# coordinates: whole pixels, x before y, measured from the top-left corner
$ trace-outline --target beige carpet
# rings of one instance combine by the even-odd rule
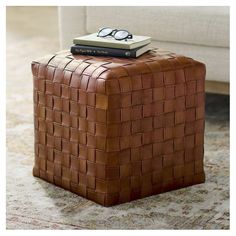
[[[228,110],[228,97],[208,96],[205,148],[205,161],[206,183],[199,185],[150,197],[129,203],[119,205],[114,207],[106,208],[54,186],[32,176],[32,168],[34,155],[33,150],[33,124],[32,83],[30,64],[31,60],[58,50],[57,27],[56,8],[51,7],[41,8],[7,8],[7,207],[7,229],[229,229],[229,133]]]

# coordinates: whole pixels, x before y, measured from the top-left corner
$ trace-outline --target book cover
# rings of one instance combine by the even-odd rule
[[[90,46],[82,45],[73,45],[71,48],[71,53],[74,54],[88,55],[99,56],[121,57],[134,58],[135,58],[150,50],[150,47],[148,43],[147,45],[134,49],[130,50],[124,49],[111,48],[99,47]]]
[[[110,36],[108,37],[103,38],[101,37],[97,37],[97,33],[92,33],[94,34],[91,34],[83,36],[76,38],[73,39],[73,43],[75,44],[91,46],[104,47],[112,48],[127,49],[134,49],[145,45],[151,42],[151,37],[145,36],[141,36],[135,35],[134,34],[132,39],[122,40],[117,40]]]

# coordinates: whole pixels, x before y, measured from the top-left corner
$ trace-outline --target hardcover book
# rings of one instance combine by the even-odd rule
[[[133,35],[133,37],[132,39],[122,40],[117,40],[112,37],[104,37],[106,38],[99,37],[98,38],[97,33],[92,33],[94,34],[91,34],[83,36],[76,38],[73,39],[73,43],[75,44],[91,46],[104,47],[112,48],[127,49],[133,49],[144,46],[145,45],[150,43],[151,41],[151,37],[145,36]]]
[[[133,58],[137,58],[138,57],[144,53],[150,50],[150,47],[148,43],[147,45],[133,49],[129,50],[125,49],[109,48],[103,47],[98,47],[82,45],[73,45],[71,48],[71,53],[74,54],[88,55],[99,56],[121,57]]]

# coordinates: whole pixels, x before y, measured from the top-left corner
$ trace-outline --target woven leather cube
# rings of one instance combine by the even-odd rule
[[[203,162],[205,95],[204,91],[205,65],[190,58],[161,50],[154,50],[136,59],[115,58],[72,55],[66,51],[51,55],[32,62],[32,70],[34,81],[34,113],[35,135],[35,164],[33,170],[33,175],[106,206],[117,204],[172,190],[204,182],[205,178]]]

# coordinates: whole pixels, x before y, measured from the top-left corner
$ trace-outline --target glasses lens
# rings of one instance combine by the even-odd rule
[[[122,31],[117,31],[114,36],[115,39],[120,40],[124,39],[128,37],[129,33],[126,31],[120,30]]]
[[[113,30],[114,29],[109,28],[103,28],[105,29],[101,29],[98,34],[99,37],[105,37],[109,35],[109,33],[110,35]]]

